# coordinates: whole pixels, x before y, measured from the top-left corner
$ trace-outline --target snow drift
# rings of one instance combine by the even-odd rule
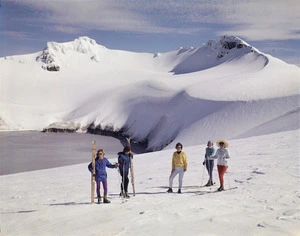
[[[84,132],[88,129],[110,130],[132,136],[135,141],[148,143],[148,150],[158,150],[181,139],[187,145],[195,145],[205,143],[208,139],[245,137],[295,129],[299,128],[299,87],[300,69],[261,52],[237,37],[231,36],[224,36],[214,41],[210,41],[198,48],[181,48],[170,52],[153,54],[128,52],[108,49],[87,37],[81,37],[71,42],[63,43],[49,42],[43,51],[32,54],[0,58],[1,71],[0,130],[42,130],[48,127],[54,127]]]

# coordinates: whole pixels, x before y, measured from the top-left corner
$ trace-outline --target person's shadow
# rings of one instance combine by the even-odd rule
[[[72,202],[67,202],[63,203],[59,203],[47,204],[50,206],[67,206],[82,205],[89,205],[92,203],[90,202],[84,202],[80,203]]]

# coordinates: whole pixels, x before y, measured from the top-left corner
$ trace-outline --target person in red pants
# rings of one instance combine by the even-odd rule
[[[219,148],[214,156],[211,156],[207,159],[217,159],[217,166],[220,183],[220,188],[219,186],[218,191],[223,191],[224,189],[224,175],[226,172],[228,168],[227,159],[231,158],[229,152],[227,148],[228,147],[228,143],[224,140],[219,140],[218,142],[217,140],[217,145]]]

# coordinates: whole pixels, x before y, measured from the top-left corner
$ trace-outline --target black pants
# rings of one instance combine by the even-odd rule
[[[121,191],[123,191],[123,184],[124,186],[125,192],[128,192],[128,188],[129,180],[128,176],[129,172],[127,171],[123,172],[120,172],[121,178],[122,176]]]

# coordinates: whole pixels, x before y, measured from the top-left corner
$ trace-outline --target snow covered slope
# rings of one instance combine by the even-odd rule
[[[172,71],[176,74],[190,73],[207,69],[217,66],[224,63],[229,62],[238,63],[238,61],[242,61],[244,63],[248,63],[247,68],[250,70],[256,71],[264,68],[268,63],[268,57],[263,54],[256,49],[237,37],[231,36],[222,36],[219,40],[215,41],[211,40],[201,47],[200,48],[180,49],[177,54],[178,57],[182,58],[181,62],[176,65]]]
[[[41,130],[50,126],[75,129],[79,132],[84,132],[90,127],[115,131],[123,131],[138,141],[148,141],[148,150],[159,150],[174,141],[182,140],[188,145],[204,144],[207,139],[244,137],[294,129],[299,128],[299,89],[300,69],[259,51],[239,38],[232,36],[224,36],[214,41],[210,41],[198,48],[181,48],[171,52],[153,54],[147,53],[138,53],[108,49],[87,37],[81,37],[71,42],[63,43],[49,42],[43,51],[28,55],[12,56],[0,58],[0,95],[0,130]],[[273,124],[282,124],[281,128]]]
[[[177,194],[178,178],[174,179],[174,194],[167,194],[168,180],[171,168],[171,161],[173,150],[166,150],[134,156],[136,197],[132,197],[132,189],[129,185],[130,200],[123,200],[119,197],[120,187],[120,177],[117,169],[107,169],[108,177],[108,194],[111,204],[90,204],[90,174],[87,169],[88,163],[56,168],[0,176],[1,235],[13,236],[36,235],[48,236],[57,235],[72,235],[76,236],[87,235],[117,235],[121,236],[136,235],[156,236],[175,235],[187,235],[191,236],[208,235],[254,236],[252,235],[295,236],[300,234],[299,158],[296,154],[295,147],[299,142],[299,132],[295,131],[286,132],[230,141],[229,148],[231,155],[228,171],[225,176],[225,189],[232,187],[238,187],[234,190],[215,193],[219,185],[216,167],[212,176],[218,185],[212,187],[200,188],[195,187],[206,183],[208,176],[202,164],[206,145],[184,148],[188,158],[188,168],[184,176],[182,194]],[[78,150],[70,148],[69,156],[78,155]],[[116,155],[108,155],[112,163],[116,161]],[[37,155],[44,156],[38,151]]]

